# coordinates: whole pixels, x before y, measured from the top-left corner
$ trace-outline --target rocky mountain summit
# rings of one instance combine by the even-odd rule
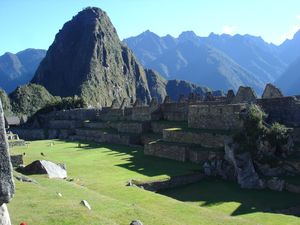
[[[151,98],[150,92],[148,86],[146,75],[142,67],[135,58],[131,50],[122,44],[118,37],[116,30],[105,12],[98,8],[91,8],[89,7],[80,12],[70,21],[66,23],[56,36],[45,57],[37,70],[32,82],[43,85],[52,95],[67,96],[80,95],[90,104],[106,106],[111,104],[114,98],[121,102],[123,98],[130,98],[133,102],[138,97],[144,102],[149,102]]]

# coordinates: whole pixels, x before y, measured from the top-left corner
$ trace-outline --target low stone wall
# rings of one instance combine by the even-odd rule
[[[132,112],[131,119],[135,121],[150,121],[151,119],[151,114],[152,112],[150,107],[148,106],[145,106],[141,107],[136,107],[132,108]]]
[[[163,115],[163,119],[171,121],[187,121],[188,117],[188,103],[165,103],[161,105],[161,110]]]
[[[202,131],[198,130],[194,131],[190,130],[174,129],[167,129],[163,130],[163,139],[164,141],[190,144],[198,144],[204,147],[213,148],[217,148],[224,147],[224,139],[228,136],[226,136],[222,134],[215,133]]]
[[[131,181],[132,185],[134,185],[149,191],[154,191],[154,192],[167,189],[170,189],[195,183],[200,181],[204,179],[205,175],[201,173],[191,173],[193,174],[189,174],[183,175],[170,177],[169,179],[158,181],[146,182],[142,183],[134,180]]]
[[[124,145],[139,144],[141,139],[137,136],[132,136],[124,134],[116,133],[109,133],[105,131],[98,130],[80,129],[76,129],[76,135],[70,138],[73,140],[81,140],[98,142],[103,143],[122,144]]]
[[[68,129],[61,129],[59,132],[59,134],[58,138],[61,139],[68,139],[70,136],[75,135],[75,131],[73,128],[72,130]]]
[[[247,107],[245,104],[230,104],[228,105],[192,105],[189,107],[188,124],[190,128],[213,129],[233,130],[237,130],[242,129],[243,125],[242,119],[240,117],[240,112]]]
[[[150,155],[163,158],[184,162],[188,161],[199,164],[209,160],[218,160],[224,158],[224,151],[221,149],[209,148],[205,148],[193,146],[177,143],[172,143],[161,141],[152,142],[145,144],[144,149],[144,155]]]
[[[83,123],[83,127],[95,129],[101,129],[108,128],[110,127],[108,122],[102,122],[98,121],[100,122],[91,122]]]
[[[144,145],[149,144],[151,142],[157,141],[162,139],[162,136],[158,134],[148,133],[144,133],[146,134],[142,134],[141,137],[141,144]]]
[[[163,121],[152,121],[151,124],[151,129],[154,133],[158,133],[162,134],[164,129],[173,128],[180,128],[184,126],[184,125],[179,123],[179,124],[174,123],[174,124],[162,122]]]
[[[187,152],[188,148],[187,146],[177,145],[173,145],[168,143],[160,142],[152,142],[150,143],[145,145],[144,148],[144,154],[147,155],[155,156],[163,158],[166,158],[178,161],[185,162],[187,159]]]
[[[300,185],[290,184],[291,183],[286,183],[285,186],[285,190],[289,191],[290,192],[300,194]]]
[[[46,131],[45,129],[46,137],[49,139],[57,139],[59,136],[59,130],[55,129],[47,129]]]
[[[188,160],[193,163],[200,164],[201,164],[209,160],[209,161],[216,160],[220,160],[224,158],[224,152],[219,150],[212,150],[214,149],[208,150],[203,150],[189,149],[188,154]]]
[[[285,97],[281,98],[263,99],[258,99],[257,102],[268,115],[267,119],[269,123],[278,122],[283,124],[287,126],[295,127],[299,127],[300,125],[300,101],[298,100],[294,97]]]
[[[25,146],[26,144],[27,143],[23,140],[15,140],[13,141],[9,141],[8,143],[10,148],[18,146]]]
[[[13,167],[17,167],[24,164],[23,155],[11,155],[10,158],[11,158],[11,162]]]
[[[13,133],[18,134],[18,135],[21,139],[28,140],[42,140],[47,139],[47,137],[44,129],[29,129],[13,128],[15,129],[10,129]]]
[[[296,127],[298,128],[293,128],[293,133],[292,134],[294,143],[295,142],[296,142],[300,143],[300,127]]]
[[[103,113],[96,119],[100,120],[98,119],[105,121],[114,121],[123,120],[124,114],[124,110],[122,109],[109,109],[106,113]]]
[[[80,127],[84,126],[83,125],[82,121],[76,120],[53,120],[49,121],[49,128],[52,129],[72,129]]]
[[[118,129],[117,127],[118,132],[125,133],[129,133],[140,134],[146,132],[148,132],[150,129],[150,124],[146,122],[129,122],[123,121],[125,122],[120,122],[118,125]]]

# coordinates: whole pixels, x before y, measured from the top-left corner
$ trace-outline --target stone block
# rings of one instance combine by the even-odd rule
[[[227,136],[223,134],[220,134],[216,132],[207,131],[203,131],[194,129],[190,129],[170,128],[172,129],[167,129],[163,130],[163,140],[166,141],[171,142],[175,142],[189,144],[196,144],[209,148],[217,148],[224,147],[224,140]]]
[[[159,142],[152,142],[144,146],[144,154],[147,155],[158,156],[156,157],[166,158],[178,161],[185,162],[187,159],[187,155],[188,147],[186,146],[179,145],[161,142],[157,141]]]
[[[188,126],[191,128],[209,129],[230,130],[238,130],[242,129],[243,125],[243,121],[240,117],[240,112],[246,108],[246,104],[225,104],[211,105],[205,104],[207,105],[193,105],[189,106]]]
[[[14,183],[12,177],[12,169],[9,152],[9,148],[8,141],[6,135],[4,116],[4,114],[1,101],[0,102],[0,206],[4,203],[8,203],[10,201],[14,194]]]

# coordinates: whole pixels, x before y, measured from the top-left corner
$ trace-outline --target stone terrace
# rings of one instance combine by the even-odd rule
[[[15,128],[11,130],[25,140],[46,139],[52,139],[56,138],[130,145],[145,145],[145,154],[168,158],[183,161],[201,162],[214,157],[218,158],[223,154],[224,140],[243,127],[240,115],[251,103],[259,104],[268,115],[267,121],[271,123],[277,121],[294,128],[294,139],[299,141],[300,113],[300,101],[295,97],[283,97],[280,91],[272,85],[267,85],[262,99],[258,99],[254,91],[248,87],[240,87],[236,95],[231,91],[224,97],[215,97],[209,92],[204,99],[192,94],[186,98],[182,97],[175,103],[167,96],[161,105],[154,98],[149,105],[144,105],[138,100],[131,106],[125,98],[120,105],[117,101],[113,102],[111,107],[107,107],[100,109],[77,109],[52,112],[45,115],[39,115],[34,118],[22,128]]]

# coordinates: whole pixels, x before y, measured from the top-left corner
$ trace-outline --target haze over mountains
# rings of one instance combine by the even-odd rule
[[[6,53],[0,57],[0,87],[4,89],[8,93],[14,91],[17,86],[22,85],[29,82],[32,78],[32,77],[36,70],[39,65],[40,61],[44,58],[46,54],[46,50],[34,49],[26,49],[26,50],[19,52],[16,54],[10,53]]]
[[[213,89],[221,89],[225,90],[229,88],[237,89],[241,85],[253,86],[259,94],[266,83],[273,83],[287,70],[288,66],[300,56],[300,31],[297,32],[292,40],[288,40],[279,46],[265,42],[261,37],[246,35],[236,35],[232,36],[225,34],[219,35],[212,33],[207,37],[199,37],[193,31],[184,32],[176,38],[169,35],[161,37],[149,30],[137,36],[125,39],[124,41],[133,51],[140,60],[144,67],[148,68],[152,68],[156,70],[168,79],[186,79],[190,81],[211,87]],[[294,93],[298,90],[293,90],[288,93]]]

